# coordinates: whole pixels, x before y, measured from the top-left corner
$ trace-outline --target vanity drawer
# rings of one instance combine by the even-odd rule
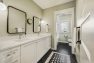
[[[20,47],[15,47],[17,48],[10,49],[3,54],[6,58],[12,57],[14,59],[20,56]]]
[[[15,58],[17,59],[15,59],[10,63],[20,63],[20,58]]]
[[[16,48],[9,49],[5,51],[0,52],[0,63],[12,63],[12,61],[15,63],[16,63],[18,59],[19,59],[20,62],[20,47],[16,47]],[[16,58],[17,60],[15,60]]]

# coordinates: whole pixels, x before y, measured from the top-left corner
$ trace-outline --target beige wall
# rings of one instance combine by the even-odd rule
[[[45,9],[44,8],[43,15],[43,20],[47,22],[49,25],[49,32],[51,32],[54,37],[54,12],[57,11],[69,8],[75,7],[75,1],[72,1],[65,4],[62,4],[57,6]],[[53,40],[54,40],[52,36],[52,46],[53,48],[54,42]],[[42,32],[44,32],[46,31],[42,28],[43,29]]]
[[[30,18],[32,18],[32,16],[37,16],[41,18],[43,16],[44,16],[43,19],[43,20],[47,21],[47,22],[49,25],[49,32],[53,33],[52,34],[53,35],[54,35],[53,32],[54,32],[54,12],[60,10],[62,10],[68,8],[75,7],[75,1],[69,2],[68,3],[59,5],[54,7],[48,8],[43,10],[38,6],[31,0],[4,0],[4,2],[6,5],[6,6],[10,5],[15,7],[26,12],[27,13],[27,17]],[[7,32],[7,10],[3,11],[0,11],[0,35],[8,35]],[[27,25],[27,33],[32,33],[32,25]],[[46,32],[45,31],[44,27],[45,29],[44,25],[42,28],[42,32]],[[54,43],[54,42],[52,42],[52,47]],[[52,40],[53,41],[53,37]]]
[[[32,16],[36,16],[41,18],[42,16],[43,10],[38,6],[31,0],[4,0],[4,2],[6,6],[10,5],[15,7],[26,12],[27,14],[27,18],[32,18]],[[7,10],[3,11],[0,11],[0,35],[7,35],[7,30],[6,32],[7,28]],[[32,25],[27,25],[27,33],[32,33]]]

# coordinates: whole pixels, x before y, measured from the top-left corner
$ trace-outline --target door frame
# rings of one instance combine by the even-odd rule
[[[57,35],[56,30],[56,26],[57,18],[56,20],[57,14],[68,12],[72,12],[73,16],[72,15],[72,20],[73,22],[71,24],[73,25],[72,28],[74,28],[74,20],[75,19],[74,16],[74,7],[70,8],[69,8],[57,11],[54,12],[54,50],[58,49],[57,48],[57,42],[58,44],[57,39]],[[73,33],[72,32],[72,34],[73,34]]]

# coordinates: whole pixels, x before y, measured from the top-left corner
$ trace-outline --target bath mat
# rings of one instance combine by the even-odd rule
[[[62,54],[56,52],[52,52],[51,55],[50,55],[45,63],[71,63],[70,60],[70,55]]]

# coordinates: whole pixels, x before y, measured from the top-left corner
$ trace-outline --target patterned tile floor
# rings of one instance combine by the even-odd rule
[[[70,63],[70,56],[68,55],[56,53],[54,53],[51,58],[49,62],[50,63]]]
[[[71,45],[70,47],[68,43],[61,43],[59,42],[57,46],[57,50],[54,52],[57,52],[61,54],[71,55],[70,56],[71,60],[70,58],[71,62],[72,63],[77,63],[75,55],[72,54]],[[42,59],[39,59],[41,60],[37,63],[45,63],[45,62],[53,50],[49,50],[47,53],[46,55],[45,53],[45,57],[44,55]],[[55,55],[54,53],[53,57]],[[56,63],[60,63],[58,62],[56,62]],[[55,62],[54,62],[54,63],[55,63]]]

